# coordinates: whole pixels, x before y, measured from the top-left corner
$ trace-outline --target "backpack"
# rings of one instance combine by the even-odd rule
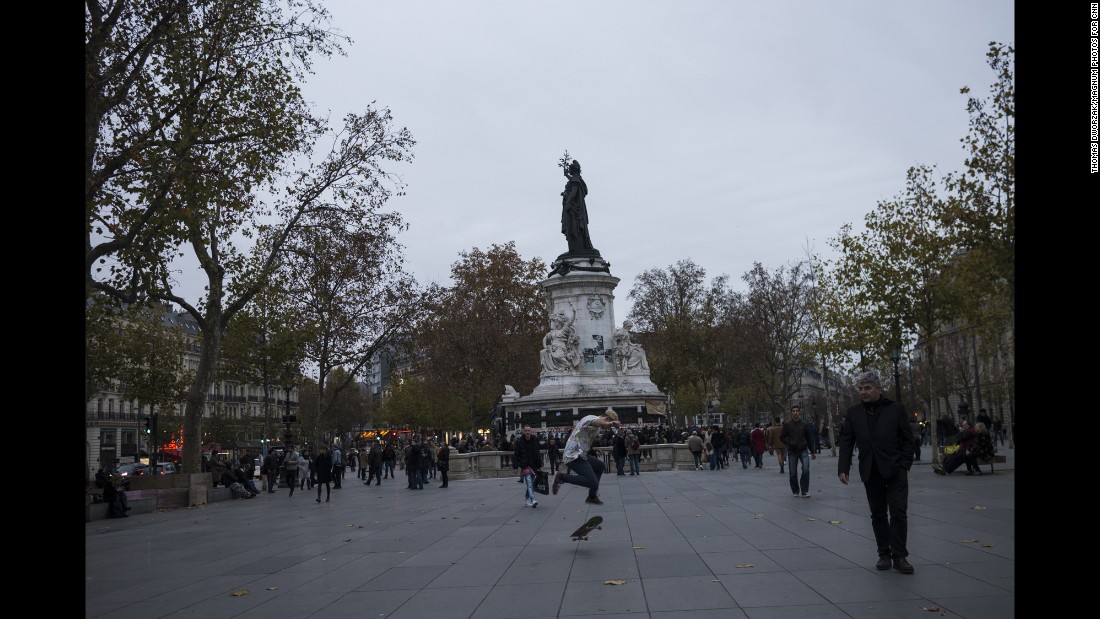
[[[639,441],[636,437],[631,440],[630,449],[635,450],[639,450],[641,446]]]

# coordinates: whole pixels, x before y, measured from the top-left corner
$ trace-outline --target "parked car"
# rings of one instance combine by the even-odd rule
[[[136,463],[134,464],[127,464],[119,466],[115,472],[123,478],[122,486],[123,490],[130,490],[130,480],[134,477],[144,475],[146,467],[144,464]]]
[[[128,480],[133,477],[144,475],[147,468],[145,464],[137,463],[132,464],[125,464],[118,467],[117,472],[119,474]]]
[[[168,474],[174,474],[178,472],[175,462],[161,462],[156,464],[155,474],[163,475]]]

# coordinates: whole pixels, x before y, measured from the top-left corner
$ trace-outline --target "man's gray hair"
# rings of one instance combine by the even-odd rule
[[[874,386],[879,389],[882,389],[881,379],[875,371],[871,370],[858,375],[855,380],[856,385],[869,384]]]

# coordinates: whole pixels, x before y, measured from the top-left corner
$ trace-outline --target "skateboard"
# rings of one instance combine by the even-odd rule
[[[594,516],[575,531],[571,535],[572,540],[575,541],[583,540],[587,541],[589,533],[594,529],[602,529],[601,524],[603,520],[602,516]]]

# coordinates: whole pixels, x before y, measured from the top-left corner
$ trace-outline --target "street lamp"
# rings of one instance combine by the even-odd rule
[[[897,342],[892,349],[890,355],[893,363],[896,401],[901,402],[900,387],[899,362],[902,354],[900,342]]]
[[[291,414],[290,397],[291,391],[293,387],[292,378],[292,368],[288,364],[287,369],[285,391],[286,391],[285,402],[285,408],[286,412],[283,416],[283,421],[285,425],[284,437],[286,446],[290,444],[292,438],[291,423],[296,422],[296,417]]]

